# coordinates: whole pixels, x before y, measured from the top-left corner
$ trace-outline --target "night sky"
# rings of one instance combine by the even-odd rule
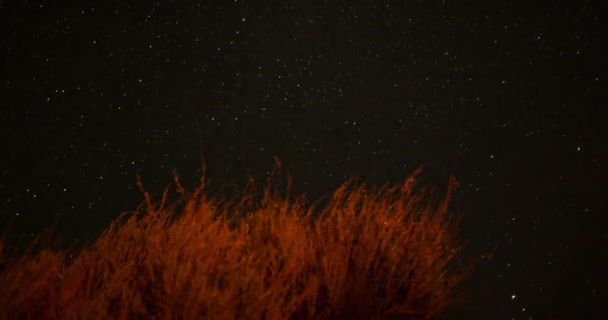
[[[452,311],[452,318],[481,319],[595,319],[608,301],[608,212],[606,197],[608,154],[604,137],[608,137],[606,5],[587,1],[553,1],[548,7],[530,0],[528,7],[506,1],[279,1],[269,4],[259,1],[121,1],[90,5],[34,0],[30,1],[0,1],[0,104],[0,120],[3,145],[0,182],[0,228],[10,224],[10,239],[29,239],[53,223],[66,241],[85,241],[97,234],[120,212],[135,209],[144,198],[135,183],[139,174],[148,192],[160,192],[171,183],[174,167],[187,187],[193,188],[201,176],[201,156],[207,164],[207,177],[219,185],[244,186],[249,176],[263,177],[273,168],[275,155],[294,180],[295,189],[313,199],[330,193],[347,178],[357,176],[371,184],[398,182],[424,163],[431,181],[439,186],[452,174],[461,182],[457,203],[465,211],[460,235],[470,257],[480,259],[483,253],[496,248],[492,259],[481,259],[465,286],[471,302]]]

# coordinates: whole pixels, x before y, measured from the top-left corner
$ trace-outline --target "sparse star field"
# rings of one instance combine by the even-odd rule
[[[398,183],[419,166],[428,165],[429,183],[442,186],[452,174],[460,184],[456,204],[464,213],[459,236],[466,242],[466,254],[477,261],[473,274],[464,284],[468,300],[447,313],[453,319],[598,319],[608,298],[608,221],[606,200],[608,116],[606,6],[592,1],[520,5],[512,2],[426,1],[226,1],[102,1],[104,2],[0,1],[1,97],[0,122],[4,145],[0,177],[0,227],[10,226],[10,241],[30,241],[43,229],[54,225],[67,242],[83,243],[96,235],[119,213],[136,208],[143,198],[135,182],[138,176],[149,191],[159,194],[171,181],[174,167],[187,187],[192,188],[199,181],[203,156],[212,189],[228,182],[237,193],[250,176],[265,177],[278,159],[293,179],[295,191],[314,199],[330,193],[345,180],[355,176],[370,184]]]

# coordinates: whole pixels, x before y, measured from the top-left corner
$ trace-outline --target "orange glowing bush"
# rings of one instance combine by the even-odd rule
[[[455,236],[459,217],[448,209],[456,183],[452,178],[441,201],[433,201],[431,190],[415,183],[422,171],[416,171],[400,185],[371,188],[353,181],[346,182],[321,204],[307,205],[303,196],[293,198],[289,192],[280,191],[276,172],[268,178],[263,194],[259,195],[250,187],[237,200],[223,200],[218,196],[209,196],[205,189],[204,175],[199,187],[191,193],[185,192],[176,176],[176,188],[182,200],[168,205],[166,190],[161,200],[155,201],[144,191],[145,201],[135,212],[121,215],[92,243],[84,247],[70,260],[65,251],[43,250],[35,254],[0,258],[0,307],[7,318],[74,319],[132,319],[139,318],[178,319],[316,319],[381,318],[388,314],[406,314],[435,315],[453,302],[457,285],[467,273],[460,263],[461,248]]]

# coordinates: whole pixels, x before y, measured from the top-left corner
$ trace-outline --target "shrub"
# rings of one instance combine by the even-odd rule
[[[457,286],[468,271],[459,263],[461,248],[456,236],[460,215],[451,211],[449,204],[457,184],[452,178],[441,199],[434,201],[432,190],[416,182],[422,171],[418,170],[400,184],[373,188],[352,180],[346,182],[324,201],[309,206],[304,196],[291,196],[291,179],[283,189],[277,168],[267,180],[261,196],[256,193],[253,184],[239,198],[228,200],[206,194],[204,177],[192,193],[185,191],[176,175],[175,184],[180,199],[168,205],[167,189],[160,200],[156,201],[144,191],[145,200],[136,211],[120,215],[95,241],[84,247],[70,260],[65,251],[47,249],[17,257],[3,256],[0,265],[0,304],[8,318],[115,319],[151,318],[168,319],[299,319],[380,318],[389,314],[435,315],[454,302]]]

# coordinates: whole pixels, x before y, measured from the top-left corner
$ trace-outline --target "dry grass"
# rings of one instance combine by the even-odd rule
[[[431,190],[415,185],[420,169],[399,185],[372,188],[350,181],[345,183],[321,204],[307,206],[304,197],[290,197],[289,192],[281,192],[275,169],[259,198],[252,186],[237,200],[222,200],[217,196],[206,195],[204,177],[199,187],[191,193],[185,192],[176,177],[176,188],[182,200],[168,206],[166,193],[156,202],[146,192],[144,204],[135,212],[121,215],[92,243],[86,246],[70,260],[66,251],[43,250],[18,257],[1,257],[0,265],[0,306],[7,317],[15,319],[133,319],[141,318],[178,319],[208,318],[213,319],[313,319],[381,318],[389,314],[406,313],[433,316],[454,302],[457,285],[467,272],[459,265],[460,247],[455,236],[459,217],[449,210],[449,202],[457,182],[451,180],[447,191],[440,201],[433,201]]]

